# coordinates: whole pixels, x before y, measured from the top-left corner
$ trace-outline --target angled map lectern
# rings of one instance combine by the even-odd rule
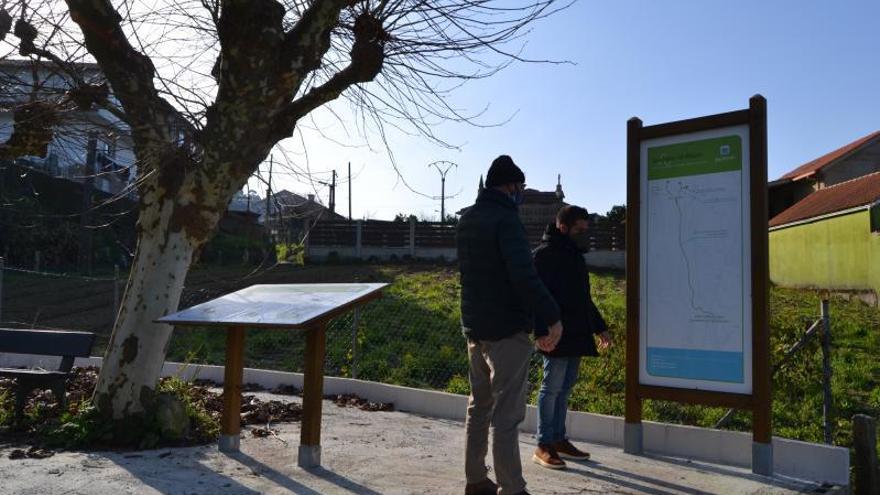
[[[325,328],[331,319],[381,296],[381,291],[388,284],[378,283],[352,283],[348,284],[307,284],[255,285],[161,318],[157,322],[183,326],[204,326],[223,327],[227,332],[224,389],[224,402],[219,449],[225,451],[237,451],[239,447],[241,394],[243,371],[244,334],[246,328],[299,329],[307,332],[303,386],[303,412],[298,464],[303,467],[314,467],[320,465],[320,436],[323,390],[323,371],[325,348]]]

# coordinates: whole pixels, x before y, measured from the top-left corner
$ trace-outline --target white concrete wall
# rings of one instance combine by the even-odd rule
[[[688,426],[649,422],[643,422],[644,449],[649,453],[743,467],[750,467],[752,441],[751,434]],[[324,377],[324,394],[342,394],[351,393],[374,402],[392,402],[396,410],[438,418],[464,421],[468,397],[460,395],[344,378]],[[849,486],[849,449],[774,437],[774,474],[803,480],[845,486]],[[567,417],[567,433],[575,440],[623,447],[624,418],[572,411]],[[244,383],[255,383],[267,388],[273,388],[283,384],[302,388],[302,374],[246,368],[243,377]],[[223,366],[195,365],[166,362],[163,371],[163,376],[178,376],[184,379],[200,378],[223,382]],[[0,367],[24,366],[49,368],[58,366],[60,359],[6,354],[1,354]],[[521,430],[530,434],[536,431],[536,408],[530,405]],[[76,359],[75,366],[101,365],[101,358]]]

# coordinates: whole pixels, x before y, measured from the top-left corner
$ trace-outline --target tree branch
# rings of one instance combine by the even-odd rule
[[[323,57],[331,47],[331,36],[332,28],[337,25],[341,10],[355,5],[359,0],[317,0],[309,5],[292,29],[285,34],[284,42],[287,67],[299,74],[301,80],[308,73],[318,68]]]
[[[121,16],[108,0],[66,0],[72,19],[81,29],[88,51],[96,60],[113,88],[113,93],[122,105],[133,133],[140,138],[135,142],[159,144],[170,143],[169,124],[172,120],[183,121],[176,110],[158,94],[153,82],[155,68],[150,58],[137,51],[129,42],[121,27]]]
[[[372,81],[381,72],[384,60],[384,47],[387,36],[381,25],[381,21],[367,11],[358,15],[355,21],[354,28],[355,39],[351,49],[349,65],[342,69],[321,85],[311,88],[308,92],[285,107],[276,121],[276,129],[278,139],[290,136],[298,120],[320,106],[339,97],[341,93],[352,85]]]

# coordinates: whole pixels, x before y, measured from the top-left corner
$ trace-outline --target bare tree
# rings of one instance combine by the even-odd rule
[[[155,319],[176,310],[188,269],[200,247],[208,241],[234,193],[239,191],[276,143],[293,135],[312,111],[342,97],[356,110],[358,129],[369,128],[383,136],[387,125],[443,143],[431,128],[444,120],[471,122],[474,115],[463,114],[449,102],[448,97],[462,82],[491,76],[509,63],[520,60],[521,38],[534,22],[566,6],[558,0],[166,0],[148,8],[141,2],[122,0],[65,0],[66,8],[56,0],[30,1],[9,11],[19,18],[15,31],[21,56],[50,61],[70,73],[72,60],[95,60],[112,90],[109,95],[100,85],[77,77],[66,104],[93,105],[119,117],[129,127],[138,159],[139,233],[133,265],[94,396],[99,410],[118,419],[148,410],[170,339],[171,326],[154,323]]]

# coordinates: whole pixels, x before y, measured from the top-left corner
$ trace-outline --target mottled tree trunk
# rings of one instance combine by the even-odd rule
[[[116,418],[143,412],[149,404],[160,375],[173,327],[153,321],[176,310],[187,273],[193,257],[194,248],[183,231],[169,232],[169,221],[174,215],[175,201],[166,199],[161,206],[143,211],[140,217],[141,229],[129,278],[110,342],[107,349],[93,400],[101,411]]]
[[[196,252],[211,236],[234,191],[238,190],[247,176],[231,171],[228,164],[180,162],[171,165],[166,159],[164,172],[157,172],[154,179],[141,187],[142,203],[138,221],[138,242],[127,285],[92,400],[103,414],[118,419],[149,411],[171,338],[172,326],[154,321],[177,310],[187,274]],[[250,161],[258,164],[261,157],[255,156]],[[201,169],[209,169],[211,173],[202,173]]]

